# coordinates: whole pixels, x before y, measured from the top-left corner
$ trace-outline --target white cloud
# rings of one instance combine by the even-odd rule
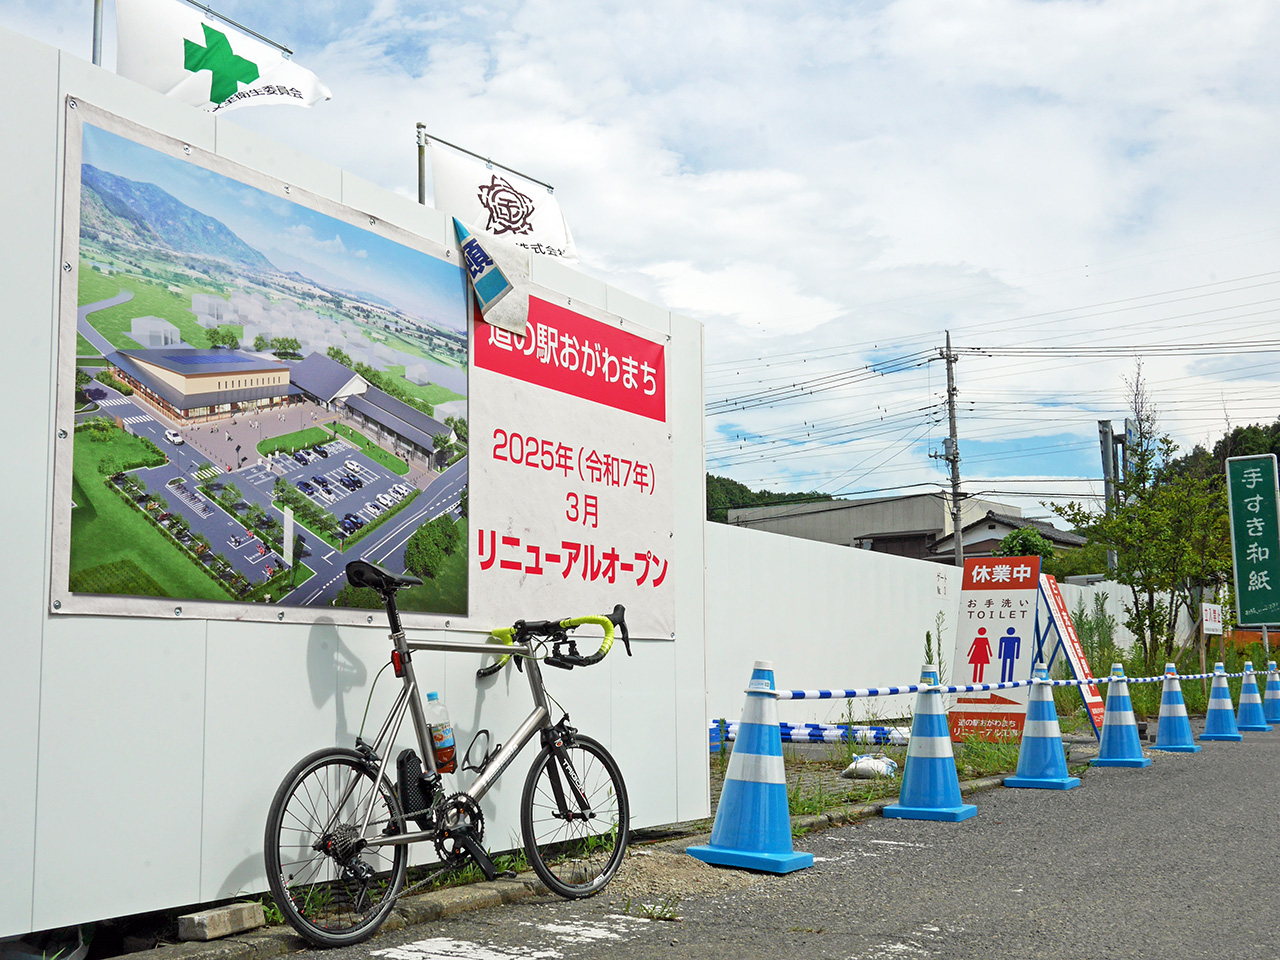
[[[1273,3],[1158,0],[951,3],[935,0],[784,5],[699,0],[569,5],[542,0],[507,0],[441,15],[421,2],[330,3],[310,9],[305,29],[286,13],[236,0],[226,12],[267,26],[334,90],[334,101],[311,110],[249,109],[228,118],[407,196],[416,196],[413,124],[554,184],[588,271],[706,322],[710,385],[726,358],[774,356],[771,373],[797,376],[859,364],[940,344],[947,328],[959,345],[1131,343],[1256,337],[1278,318],[1221,287],[1207,299],[1115,311],[1080,308],[1277,270],[1280,128],[1273,122],[1280,99],[1280,18]],[[1132,360],[964,359],[958,367],[962,397],[980,401],[961,418],[961,436],[1089,435],[1100,416],[1123,417],[1122,376]],[[1262,405],[1232,392],[1234,372],[1184,358],[1154,358],[1146,368],[1169,427],[1184,445],[1203,439],[1227,406],[1235,419],[1264,416]],[[756,432],[778,431],[841,406],[871,416],[877,406],[926,406],[943,373],[937,365],[879,379],[824,400],[743,415]],[[901,437],[826,444],[827,455],[774,469],[740,467],[740,479],[787,474],[804,487],[881,456]],[[3,21],[61,45],[82,8],[68,0],[45,7],[10,0]],[[878,470],[896,483],[938,479],[938,464],[912,448]],[[1275,397],[1276,370],[1258,369],[1252,397]],[[1042,405],[1055,392],[1076,398],[1070,410]],[[831,359],[793,354],[857,344]]]

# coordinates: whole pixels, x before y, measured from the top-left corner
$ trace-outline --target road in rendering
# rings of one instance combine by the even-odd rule
[[[323,952],[324,960],[434,960],[445,957],[478,960],[693,957],[703,960],[828,960],[832,958],[1009,958],[1013,960],[1079,960],[1083,958],[1151,958],[1161,960],[1280,957],[1280,887],[1276,883],[1280,836],[1270,818],[1280,800],[1280,731],[1246,734],[1244,743],[1206,743],[1200,754],[1154,754],[1151,768],[1086,771],[1082,786],[1070,791],[992,789],[966,798],[978,806],[977,818],[956,824],[878,818],[797,838],[796,847],[815,854],[816,866],[782,877],[752,875],[749,886],[725,891],[718,868],[704,868],[699,884],[674,904],[679,923],[644,918],[639,903],[657,904],[656,896],[634,897],[627,914],[623,891],[607,890],[596,898],[570,903],[551,897],[483,910],[378,937],[362,947]],[[654,770],[623,769],[629,783],[654,775],[663,758],[653,757]]]

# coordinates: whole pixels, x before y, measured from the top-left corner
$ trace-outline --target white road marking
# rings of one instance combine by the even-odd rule
[[[432,938],[414,942],[395,948],[371,951],[370,955],[388,960],[526,960],[559,960],[563,955],[556,950],[535,951],[521,950],[517,953],[511,953],[491,947],[468,941],[456,941],[445,938]]]

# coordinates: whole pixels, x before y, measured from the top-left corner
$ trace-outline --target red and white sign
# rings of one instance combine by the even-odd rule
[[[1044,574],[1041,578],[1042,589],[1049,606],[1049,610],[1054,622],[1058,625],[1064,647],[1077,680],[1094,676],[1082,647],[1072,619],[1055,578]],[[1105,714],[1105,703],[1096,685],[1079,687],[1096,732],[1100,734]]]
[[[1035,657],[1035,615],[1039,585],[1039,557],[966,559],[963,575],[957,640],[952,659],[952,685],[995,683],[1029,679]],[[1023,688],[961,696],[948,718],[952,739],[971,737],[990,740],[1006,740],[1021,735],[1029,689]]]
[[[527,382],[663,422],[666,418],[665,346],[530,296],[526,334],[521,337],[479,320],[476,324],[476,366]]]
[[[1202,603],[1201,607],[1203,630],[1204,635],[1223,635],[1223,619],[1222,606],[1218,604]]]
[[[527,332],[523,338],[476,319],[470,390],[470,486],[471,616],[495,623],[609,612],[618,602],[626,605],[628,625],[636,636],[669,638],[674,630],[673,452],[666,416],[667,390],[664,335],[653,333],[654,340],[620,328],[618,320],[604,321],[531,297]]]

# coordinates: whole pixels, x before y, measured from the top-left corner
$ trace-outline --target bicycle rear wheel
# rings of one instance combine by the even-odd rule
[[[575,735],[571,741],[566,737],[563,756],[548,747],[540,752],[527,776],[521,800],[521,822],[526,854],[537,875],[552,892],[567,899],[583,898],[598,892],[609,883],[622,861],[629,838],[629,807],[625,785],[617,764],[605,748],[591,738]],[[572,784],[577,780],[589,808],[585,812]]]
[[[270,807],[264,840],[267,875],[272,895],[286,920],[306,939],[319,946],[340,946],[358,943],[373,935],[392,909],[405,880],[407,853],[406,846],[362,848],[358,840],[402,831],[399,804],[385,776],[376,787],[373,774],[357,752],[336,747],[317,751],[296,764],[280,785]],[[364,835],[359,832],[371,795],[375,793],[372,813]]]

